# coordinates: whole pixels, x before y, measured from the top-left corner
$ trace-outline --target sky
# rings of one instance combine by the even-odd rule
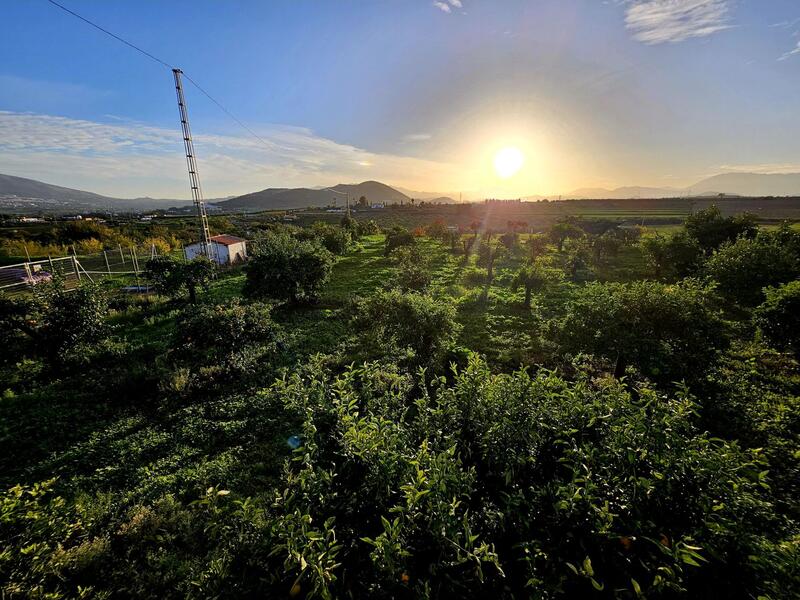
[[[725,172],[800,172],[800,2],[793,0],[234,0],[113,1],[59,0],[62,4],[183,71],[256,134],[248,132],[187,81],[185,91],[205,196],[212,198],[245,193],[269,187],[325,186],[373,179],[419,191],[498,197],[565,194],[577,188],[634,185],[686,188],[704,177]],[[119,197],[189,198],[189,192],[171,70],[41,0],[3,2],[0,13],[0,172]],[[497,153],[508,147],[517,149],[525,160],[515,175],[501,179],[493,164]]]

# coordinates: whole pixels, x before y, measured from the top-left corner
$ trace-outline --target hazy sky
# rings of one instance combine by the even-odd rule
[[[800,170],[800,0],[406,0],[134,1],[58,0],[184,71],[260,135],[263,143],[250,136],[189,84],[186,91],[202,181],[208,197],[248,192],[271,186],[314,186],[374,179],[419,190],[511,196],[565,192],[578,187],[634,185],[687,186],[706,176],[727,171],[787,172]],[[41,0],[3,2],[0,29],[0,172],[118,196],[189,197],[171,71]],[[491,165],[495,153],[508,145],[521,149],[525,164],[516,176],[501,182]]]

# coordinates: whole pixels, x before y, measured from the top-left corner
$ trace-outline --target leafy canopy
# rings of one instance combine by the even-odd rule
[[[318,301],[325,284],[329,279],[333,264],[333,255],[317,242],[300,240],[283,233],[269,233],[255,243],[250,259],[245,267],[246,273],[245,294],[257,298],[267,298],[295,303]]]

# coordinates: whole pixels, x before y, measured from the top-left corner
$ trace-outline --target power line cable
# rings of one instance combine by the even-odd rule
[[[148,52],[106,29],[75,12],[53,0],[46,0],[51,4],[79,19],[106,34],[143,54],[153,60],[170,69],[174,68],[171,65]]]
[[[170,69],[176,69],[172,65],[108,30],[64,6],[54,0],[46,0],[51,4],[75,17],[124,44],[162,65]],[[230,111],[220,102],[213,97],[186,73],[181,71],[186,79],[211,101],[216,105],[229,117],[268,149],[272,151],[272,146],[246,125]]]

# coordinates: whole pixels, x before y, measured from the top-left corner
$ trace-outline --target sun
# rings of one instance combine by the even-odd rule
[[[517,147],[505,147],[497,152],[494,158],[494,164],[495,170],[498,176],[503,179],[507,179],[515,175],[522,167],[525,161],[523,153]]]

